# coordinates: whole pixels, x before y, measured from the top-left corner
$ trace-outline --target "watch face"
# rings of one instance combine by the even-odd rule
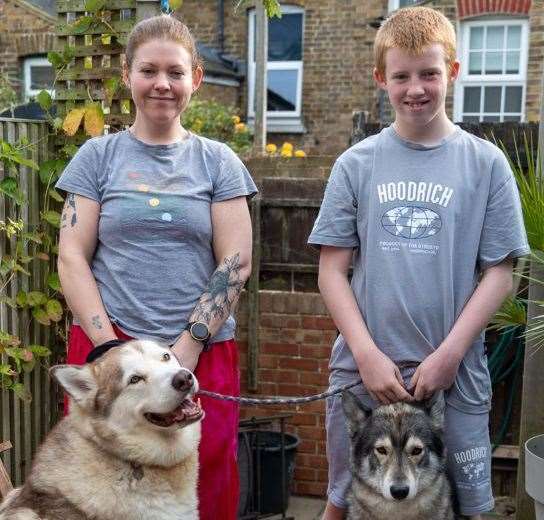
[[[192,325],[191,329],[191,333],[195,339],[202,341],[207,339],[208,338],[209,332],[207,325],[201,322],[197,322]]]

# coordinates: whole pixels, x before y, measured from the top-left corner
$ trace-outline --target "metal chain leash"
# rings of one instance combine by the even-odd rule
[[[216,399],[235,402],[245,405],[263,405],[286,404],[297,404],[306,403],[327,398],[333,395],[340,393],[362,383],[358,380],[318,394],[302,397],[267,397],[261,398],[239,397],[221,394],[205,390],[199,390],[198,394]]]
[[[302,397],[269,397],[259,398],[239,397],[221,394],[205,390],[199,390],[198,394],[216,399],[235,402],[245,405],[264,405],[287,404],[299,404],[306,403],[326,398],[344,391],[362,383],[360,379],[357,381],[345,384],[339,387],[328,390],[319,394]],[[398,368],[401,370],[418,368],[419,362],[411,361],[402,361],[397,363]]]

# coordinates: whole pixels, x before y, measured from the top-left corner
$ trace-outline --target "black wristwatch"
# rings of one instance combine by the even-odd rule
[[[188,331],[193,339],[202,343],[203,345],[203,351],[207,351],[209,348],[208,342],[210,338],[210,332],[208,327],[206,323],[198,321],[194,322],[188,322],[184,330]]]

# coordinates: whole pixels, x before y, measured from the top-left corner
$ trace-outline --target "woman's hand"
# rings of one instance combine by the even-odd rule
[[[194,372],[198,363],[199,356],[202,351],[203,347],[202,343],[193,339],[188,332],[184,332],[172,347],[171,350],[182,366],[193,372]]]

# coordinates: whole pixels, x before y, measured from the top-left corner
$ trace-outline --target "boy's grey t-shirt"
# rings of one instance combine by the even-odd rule
[[[395,362],[410,361],[420,362],[437,348],[449,332],[475,288],[481,271],[509,257],[519,257],[529,252],[515,180],[504,155],[497,147],[456,127],[455,131],[437,146],[422,146],[402,140],[391,126],[351,147],[336,161],[327,186],[321,209],[309,239],[309,244],[354,248],[352,288],[366,324],[377,346]],[[451,404],[468,412],[487,408],[490,404],[491,390],[482,334],[468,351],[460,366],[457,378],[447,397]],[[336,380],[358,376],[357,367],[349,348],[340,334],[334,345],[330,365]]]
[[[136,139],[128,130],[88,140],[68,165],[56,185],[60,189],[100,202],[98,241],[91,268],[110,320],[132,337],[154,339],[172,344],[182,332],[198,300],[206,289],[216,266],[212,245],[211,203],[242,196],[253,196],[257,190],[245,166],[227,145],[192,134],[184,141],[168,145],[150,145]],[[235,320],[230,316],[211,341],[221,341],[234,337]]]

